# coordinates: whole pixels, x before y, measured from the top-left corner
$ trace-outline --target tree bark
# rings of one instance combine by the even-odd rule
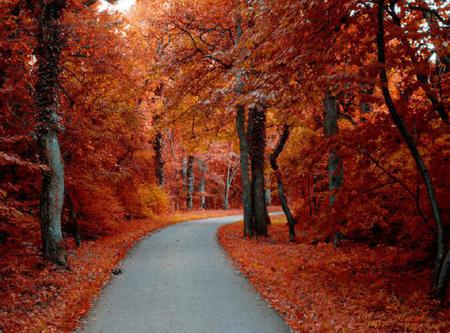
[[[335,148],[331,148],[329,152],[328,161],[329,189],[330,193],[329,198],[329,204],[334,205],[336,192],[341,186],[343,181],[343,170],[340,158],[339,157]],[[324,101],[324,108],[325,112],[324,121],[324,132],[326,137],[332,137],[338,133],[338,110],[337,101],[336,97],[332,96],[328,89]]]
[[[244,237],[253,237],[254,235],[253,209],[251,184],[249,166],[249,158],[250,150],[248,134],[245,129],[245,107],[241,104],[236,104],[236,126],[238,137],[239,137],[240,151],[241,176],[242,182],[242,194],[244,225],[244,232],[243,230]],[[238,13],[236,17],[236,27],[235,36],[236,34],[235,47],[239,46],[243,32],[242,25],[242,18],[239,11],[240,2],[236,0],[236,6]],[[243,94],[244,87],[243,76],[245,72],[238,62],[236,80],[234,89],[237,95],[239,96]]]
[[[269,188],[266,188],[265,195],[265,199],[267,207],[268,206],[270,206],[272,201],[271,194],[270,183],[268,184]]]
[[[249,146],[247,134],[245,130],[245,110],[242,105],[238,104],[236,108],[236,125],[237,133],[239,138],[240,150],[241,176],[242,182],[242,198],[244,214],[244,236],[252,237],[254,234],[254,230],[252,218],[252,202],[251,189],[249,167]]]
[[[437,252],[434,267],[432,286],[435,297],[442,299],[445,297],[448,281],[448,275],[449,273],[448,266],[450,259],[450,255],[447,250],[445,231],[441,218],[441,214],[440,209],[429,172],[418,150],[415,142],[412,136],[409,132],[402,118],[398,113],[388,87],[388,79],[385,68],[386,64],[385,47],[384,16],[384,0],[377,0],[377,19],[378,23],[377,36],[377,52],[379,68],[379,76],[383,95],[387,107],[393,121],[405,142],[411,154],[422,177],[427,190],[428,198],[433,214],[436,226],[437,236]]]
[[[184,156],[183,155],[181,169],[182,185],[181,194],[182,192],[182,196],[185,200],[187,197],[188,189],[187,170],[188,158]],[[186,200],[183,201],[185,201],[184,203],[180,203],[180,206],[184,207],[186,202]]]
[[[228,161],[227,166],[227,170],[225,184],[224,195],[224,199],[223,208],[226,210],[230,209],[229,208],[229,192],[231,184],[231,176],[232,172],[231,167],[231,163],[232,162]]]
[[[255,231],[255,235],[260,236],[267,236],[267,220],[268,214],[265,202],[265,182],[264,177],[265,151],[266,141],[265,143],[266,127],[266,110],[262,105],[254,104],[249,109],[249,130],[248,132],[250,140],[250,155],[252,175],[252,183],[253,207]]]
[[[163,137],[161,132],[157,131],[153,142],[153,146],[155,157],[155,175],[157,182],[159,186],[163,186],[164,182],[164,160],[162,152],[163,148]]]
[[[447,250],[447,253],[442,263],[440,273],[437,281],[435,290],[436,290],[435,294],[438,299],[443,300],[444,300],[448,286],[449,279],[450,273],[450,250]]]
[[[194,183],[194,170],[193,166],[194,162],[194,156],[190,155],[188,156],[187,167],[186,175],[187,179],[187,195],[186,202],[188,210],[193,208],[193,203]]]
[[[295,240],[296,236],[295,231],[295,227],[296,221],[291,213],[285,193],[284,188],[281,171],[279,170],[279,166],[277,160],[279,156],[283,150],[286,143],[289,137],[290,133],[290,129],[288,125],[284,125],[283,132],[277,145],[275,149],[270,156],[270,162],[271,166],[275,173],[277,184],[278,194],[283,211],[287,219],[289,228],[289,240],[291,241]]]
[[[35,97],[39,116],[38,135],[38,142],[41,162],[47,166],[42,178],[42,190],[40,204],[41,233],[44,257],[57,264],[66,266],[67,262],[61,227],[61,219],[64,196],[64,168],[59,145],[58,134],[61,130],[59,115],[58,84],[60,69],[59,62],[63,40],[61,32],[61,25],[60,21],[65,5],[65,0],[54,0],[52,1],[40,1],[39,7],[36,55],[38,67],[38,76],[35,89],[36,93]]]
[[[207,167],[206,162],[202,161],[199,161],[200,171],[201,175],[200,182],[200,208],[202,209],[206,209],[206,179]]]

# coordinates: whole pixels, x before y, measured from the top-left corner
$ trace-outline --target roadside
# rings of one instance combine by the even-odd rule
[[[82,242],[81,248],[76,248],[72,239],[67,239],[66,242],[70,271],[44,262],[40,257],[39,238],[39,223],[35,220],[22,217],[16,221],[9,221],[14,234],[9,235],[5,243],[0,244],[0,332],[69,332],[76,328],[80,319],[90,308],[93,301],[110,278],[115,267],[140,238],[166,226],[188,220],[239,214],[240,210],[199,211],[181,212],[152,219],[127,221],[122,224],[119,232],[94,240]]]
[[[218,232],[219,241],[238,268],[243,272],[258,291],[280,314],[295,332],[448,332],[450,328],[450,307],[440,309],[429,299],[429,269],[420,269],[419,260],[411,250],[392,246],[378,246],[370,249],[367,245],[344,241],[337,250],[332,244],[320,243],[316,245],[288,242],[288,228],[282,216],[272,219],[273,224],[269,228],[270,237],[266,239],[243,239],[242,234],[242,222],[221,227]],[[300,228],[296,233],[301,234]]]

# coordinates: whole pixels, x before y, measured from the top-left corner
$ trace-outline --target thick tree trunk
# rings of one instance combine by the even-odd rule
[[[241,168],[242,190],[242,198],[244,213],[244,236],[252,237],[254,234],[254,230],[252,218],[252,201],[251,188],[249,168],[249,146],[247,134],[245,130],[245,110],[242,105],[238,104],[236,108],[236,127],[240,145],[240,158]]]
[[[163,138],[162,134],[159,130],[155,135],[154,141],[153,142],[153,146],[155,157],[155,175],[157,182],[159,186],[163,186],[164,182],[164,160],[162,152],[163,148]]]
[[[206,180],[207,166],[205,162],[203,161],[199,161],[200,170],[201,174],[200,183],[200,208],[202,209],[206,209]]]
[[[43,172],[42,183],[42,190],[40,204],[41,226],[41,232],[44,257],[60,265],[66,265],[66,258],[61,226],[61,219],[63,203],[64,189],[64,170],[56,131],[50,130],[48,133],[40,135],[39,142],[41,162],[46,163],[48,169]]]
[[[193,168],[194,162],[194,156],[189,155],[187,163],[187,170],[186,174],[187,180],[187,193],[186,204],[188,209],[192,209],[193,207],[193,203],[194,183],[194,166]]]
[[[267,220],[268,214],[265,202],[265,182],[264,177],[265,151],[266,141],[265,143],[266,125],[266,111],[263,106],[254,104],[249,109],[249,123],[250,153],[252,176],[253,214],[254,212],[255,235],[260,236],[267,236]]]
[[[38,77],[35,89],[36,93],[35,97],[39,115],[38,140],[41,162],[48,167],[43,173],[41,200],[40,204],[41,220],[41,231],[44,257],[60,265],[67,265],[61,226],[61,219],[64,196],[64,171],[58,136],[60,129],[58,91],[58,80],[60,69],[59,64],[62,41],[60,20],[65,4],[65,0],[54,0],[40,3],[38,22],[37,42],[36,53],[38,68]]]
[[[282,177],[277,161],[279,156],[283,150],[286,143],[289,137],[290,133],[289,126],[285,125],[283,131],[282,135],[274,151],[270,156],[270,162],[271,166],[275,173],[277,184],[278,194],[283,211],[287,219],[289,228],[289,237],[290,241],[294,241],[296,236],[295,231],[295,227],[296,221],[293,216],[289,208],[287,200],[284,189]]]
[[[329,152],[328,161],[329,189],[330,193],[329,198],[329,204],[334,205],[336,192],[341,186],[343,181],[343,170],[340,158],[339,157],[335,148],[331,148]],[[332,96],[328,90],[324,100],[324,107],[325,111],[324,120],[324,132],[327,137],[332,137],[338,133],[338,109],[336,97]]]
[[[236,127],[240,145],[240,160],[241,168],[242,190],[242,194],[244,225],[244,237],[254,237],[254,232],[253,209],[251,184],[249,168],[249,157],[250,151],[248,134],[245,129],[245,107],[241,104],[236,104]],[[240,6],[240,2],[236,0],[236,6],[238,13],[236,17],[235,46],[239,45],[243,33],[242,24],[242,18],[239,11]],[[243,94],[244,87],[243,76],[245,72],[241,65],[236,68],[237,70],[236,81],[234,89],[237,95],[239,96]]]
[[[392,119],[398,129],[410,152],[423,179],[427,192],[429,201],[433,214],[436,226],[437,238],[437,250],[432,283],[434,295],[442,300],[445,296],[448,282],[448,275],[449,273],[448,266],[450,259],[450,255],[447,251],[445,231],[441,218],[440,208],[435,195],[434,188],[429,172],[417,148],[415,141],[409,132],[402,118],[398,112],[389,90],[388,85],[388,78],[386,73],[384,20],[384,0],[378,0],[377,9],[377,19],[378,23],[377,40],[377,44],[379,71],[382,92],[388,109]]]

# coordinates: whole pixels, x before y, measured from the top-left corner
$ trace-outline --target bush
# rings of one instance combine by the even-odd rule
[[[121,198],[123,205],[126,209],[128,219],[129,218],[145,218],[154,217],[155,215],[164,213],[169,210],[169,199],[167,194],[157,185],[139,184],[128,183],[126,184],[122,184],[121,189]]]
[[[140,214],[144,217],[151,217],[155,215],[160,214],[166,213],[169,209],[169,197],[159,186],[155,185],[147,186],[141,185],[138,189],[138,193],[140,204],[141,210]]]

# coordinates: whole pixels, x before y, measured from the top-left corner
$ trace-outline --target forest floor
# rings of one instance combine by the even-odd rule
[[[45,263],[40,256],[39,222],[34,219],[25,217],[9,220],[4,231],[9,235],[0,247],[0,332],[68,332],[77,327],[79,320],[90,308],[93,301],[110,278],[114,269],[138,240],[152,232],[165,226],[188,220],[219,216],[241,214],[240,210],[219,211],[194,211],[178,213],[152,219],[127,221],[120,224],[120,230],[90,241],[83,241],[80,248],[75,247],[73,240],[66,238],[66,245],[70,270]]]
[[[377,246],[371,249],[366,245],[343,241],[339,248],[334,248],[332,244],[321,243],[314,245],[303,243],[289,243],[287,226],[283,217],[274,218],[269,231],[270,237],[256,240],[244,239],[242,235],[242,222],[224,226],[219,229],[218,236],[220,242],[231,257],[236,265],[249,279],[259,292],[281,315],[295,332],[450,332],[450,307],[441,308],[429,298],[430,270],[423,267],[414,256],[414,251],[391,246]]]

